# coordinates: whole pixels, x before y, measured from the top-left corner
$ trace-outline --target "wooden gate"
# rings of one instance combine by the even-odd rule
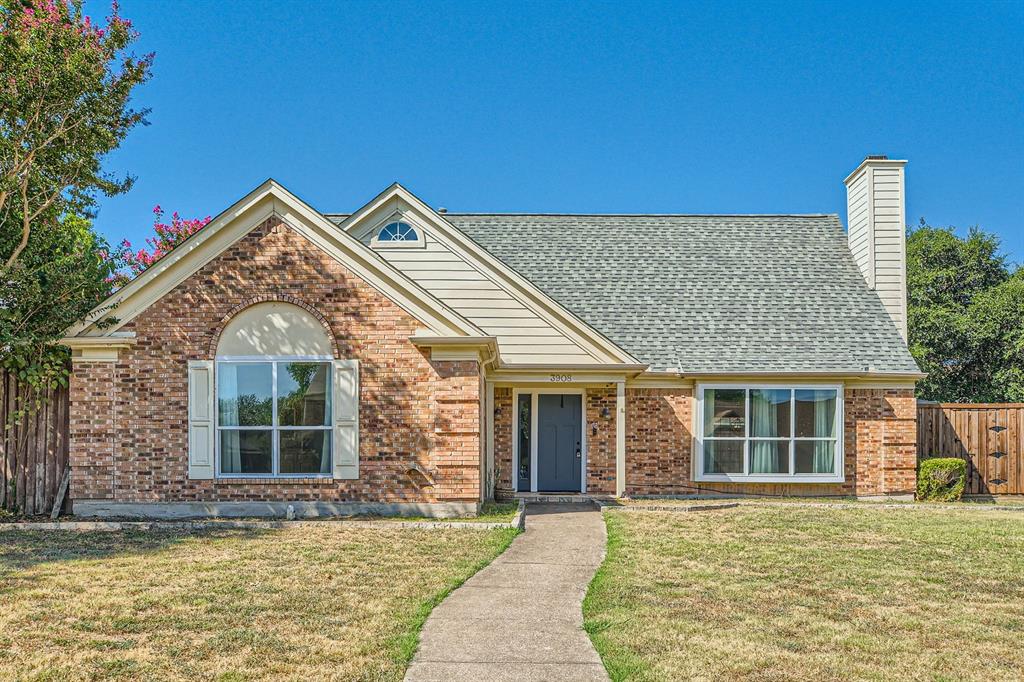
[[[54,504],[68,460],[69,396],[67,388],[60,388],[49,392],[43,406],[19,420],[13,419],[17,412],[29,404],[30,394],[26,386],[18,382],[12,374],[0,369],[0,478],[0,508],[25,514],[49,514]]]
[[[968,483],[964,494],[989,495],[1024,494],[1024,403],[1004,404],[963,404],[918,402],[918,453],[921,458],[937,456],[958,457],[968,461]]]

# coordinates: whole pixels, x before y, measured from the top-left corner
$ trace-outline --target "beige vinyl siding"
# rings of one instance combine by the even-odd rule
[[[594,357],[447,246],[425,231],[423,248],[376,248],[379,254],[414,281],[488,334],[497,337],[502,358],[508,363],[556,363],[577,364],[598,362]],[[367,235],[362,239],[369,245],[371,235]]]
[[[898,326],[902,329],[906,326],[906,308],[904,246],[905,237],[902,169],[880,168],[873,171],[873,198],[875,257],[875,289]]]
[[[848,195],[848,237],[849,247],[857,264],[869,285],[873,285],[873,275],[870,264],[871,255],[870,246],[868,187],[867,173],[865,170],[851,185]]]
[[[906,339],[905,210],[903,167],[884,163],[868,164],[848,184],[848,239],[851,252],[867,283],[877,294],[899,330]]]

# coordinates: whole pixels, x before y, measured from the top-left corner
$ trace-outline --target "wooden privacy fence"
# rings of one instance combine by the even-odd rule
[[[1024,403],[1004,404],[967,404],[918,402],[918,453],[921,458],[937,456],[958,457],[968,462],[968,479],[965,494],[986,495],[1024,494]]]
[[[0,370],[0,418],[3,428],[0,440],[0,508],[27,514],[39,514],[50,513],[60,489],[64,472],[68,464],[69,402],[68,389],[62,388],[50,391],[43,406],[19,420],[13,419],[17,412],[29,404],[30,390],[10,373]]]

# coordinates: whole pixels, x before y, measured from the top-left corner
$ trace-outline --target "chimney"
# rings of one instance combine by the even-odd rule
[[[907,341],[907,316],[904,173],[905,160],[891,160],[883,155],[870,155],[844,180],[847,190],[848,245],[870,289],[876,292],[903,338]]]

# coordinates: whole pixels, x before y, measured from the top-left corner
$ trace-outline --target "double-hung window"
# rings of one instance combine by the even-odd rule
[[[780,386],[703,385],[698,388],[698,439],[697,480],[709,481],[768,482],[834,482],[843,480],[842,453],[842,390],[840,386]]]
[[[292,477],[329,476],[332,472],[332,440],[331,362],[323,359],[260,358],[254,359],[217,361],[216,385],[218,472],[221,477],[269,476]]]

